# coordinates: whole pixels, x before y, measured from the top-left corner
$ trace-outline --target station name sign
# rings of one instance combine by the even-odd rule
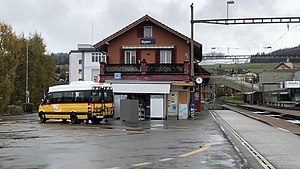
[[[285,81],[284,84],[284,88],[300,88],[300,81]]]
[[[145,39],[140,39],[140,44],[156,44],[156,39],[152,39],[144,38]]]

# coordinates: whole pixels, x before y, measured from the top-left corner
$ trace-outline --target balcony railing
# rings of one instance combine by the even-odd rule
[[[179,74],[184,73],[184,64],[147,64],[147,74],[165,74],[163,73],[170,74]]]
[[[141,64],[106,64],[104,67],[104,74],[122,73],[131,74],[139,74],[143,73],[148,74],[183,74],[184,72],[184,64],[145,64],[145,69],[142,68],[143,65]],[[145,72],[141,72],[144,70],[145,70]]]
[[[139,64],[106,64],[105,67],[105,74],[110,74],[118,72],[119,73],[138,73],[142,72],[140,70],[141,65]]]

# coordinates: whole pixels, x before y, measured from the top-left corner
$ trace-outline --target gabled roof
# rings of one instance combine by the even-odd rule
[[[273,69],[277,69],[281,67],[282,65],[286,67],[286,69],[300,69],[300,65],[290,62],[284,62],[286,63],[281,63],[276,67]],[[282,70],[281,68],[280,70]]]
[[[104,45],[110,41],[125,33],[126,32],[135,27],[141,23],[145,21],[149,21],[153,23],[171,33],[189,42],[191,41],[191,39],[184,35],[165,25],[151,17],[147,15],[146,15],[141,18],[130,24],[117,32],[106,38],[94,45],[94,46],[96,49]],[[200,48],[202,45],[199,43],[195,41],[194,40],[194,45]]]

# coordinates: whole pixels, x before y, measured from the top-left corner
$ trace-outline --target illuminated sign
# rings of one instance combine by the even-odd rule
[[[156,44],[156,39],[148,39],[144,38],[146,39],[141,39],[140,42],[140,44]]]

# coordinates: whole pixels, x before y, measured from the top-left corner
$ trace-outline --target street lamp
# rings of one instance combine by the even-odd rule
[[[270,49],[270,54],[272,51],[272,46],[267,46],[262,48],[266,49]]]
[[[29,103],[29,98],[28,83],[28,49],[29,45],[27,43],[26,48],[26,90],[25,88],[26,92],[25,90],[26,98],[25,103]]]
[[[234,1],[227,1],[227,5],[226,3],[227,7],[227,11],[226,9],[227,13],[227,21],[228,19],[228,5],[230,4],[234,4]]]

